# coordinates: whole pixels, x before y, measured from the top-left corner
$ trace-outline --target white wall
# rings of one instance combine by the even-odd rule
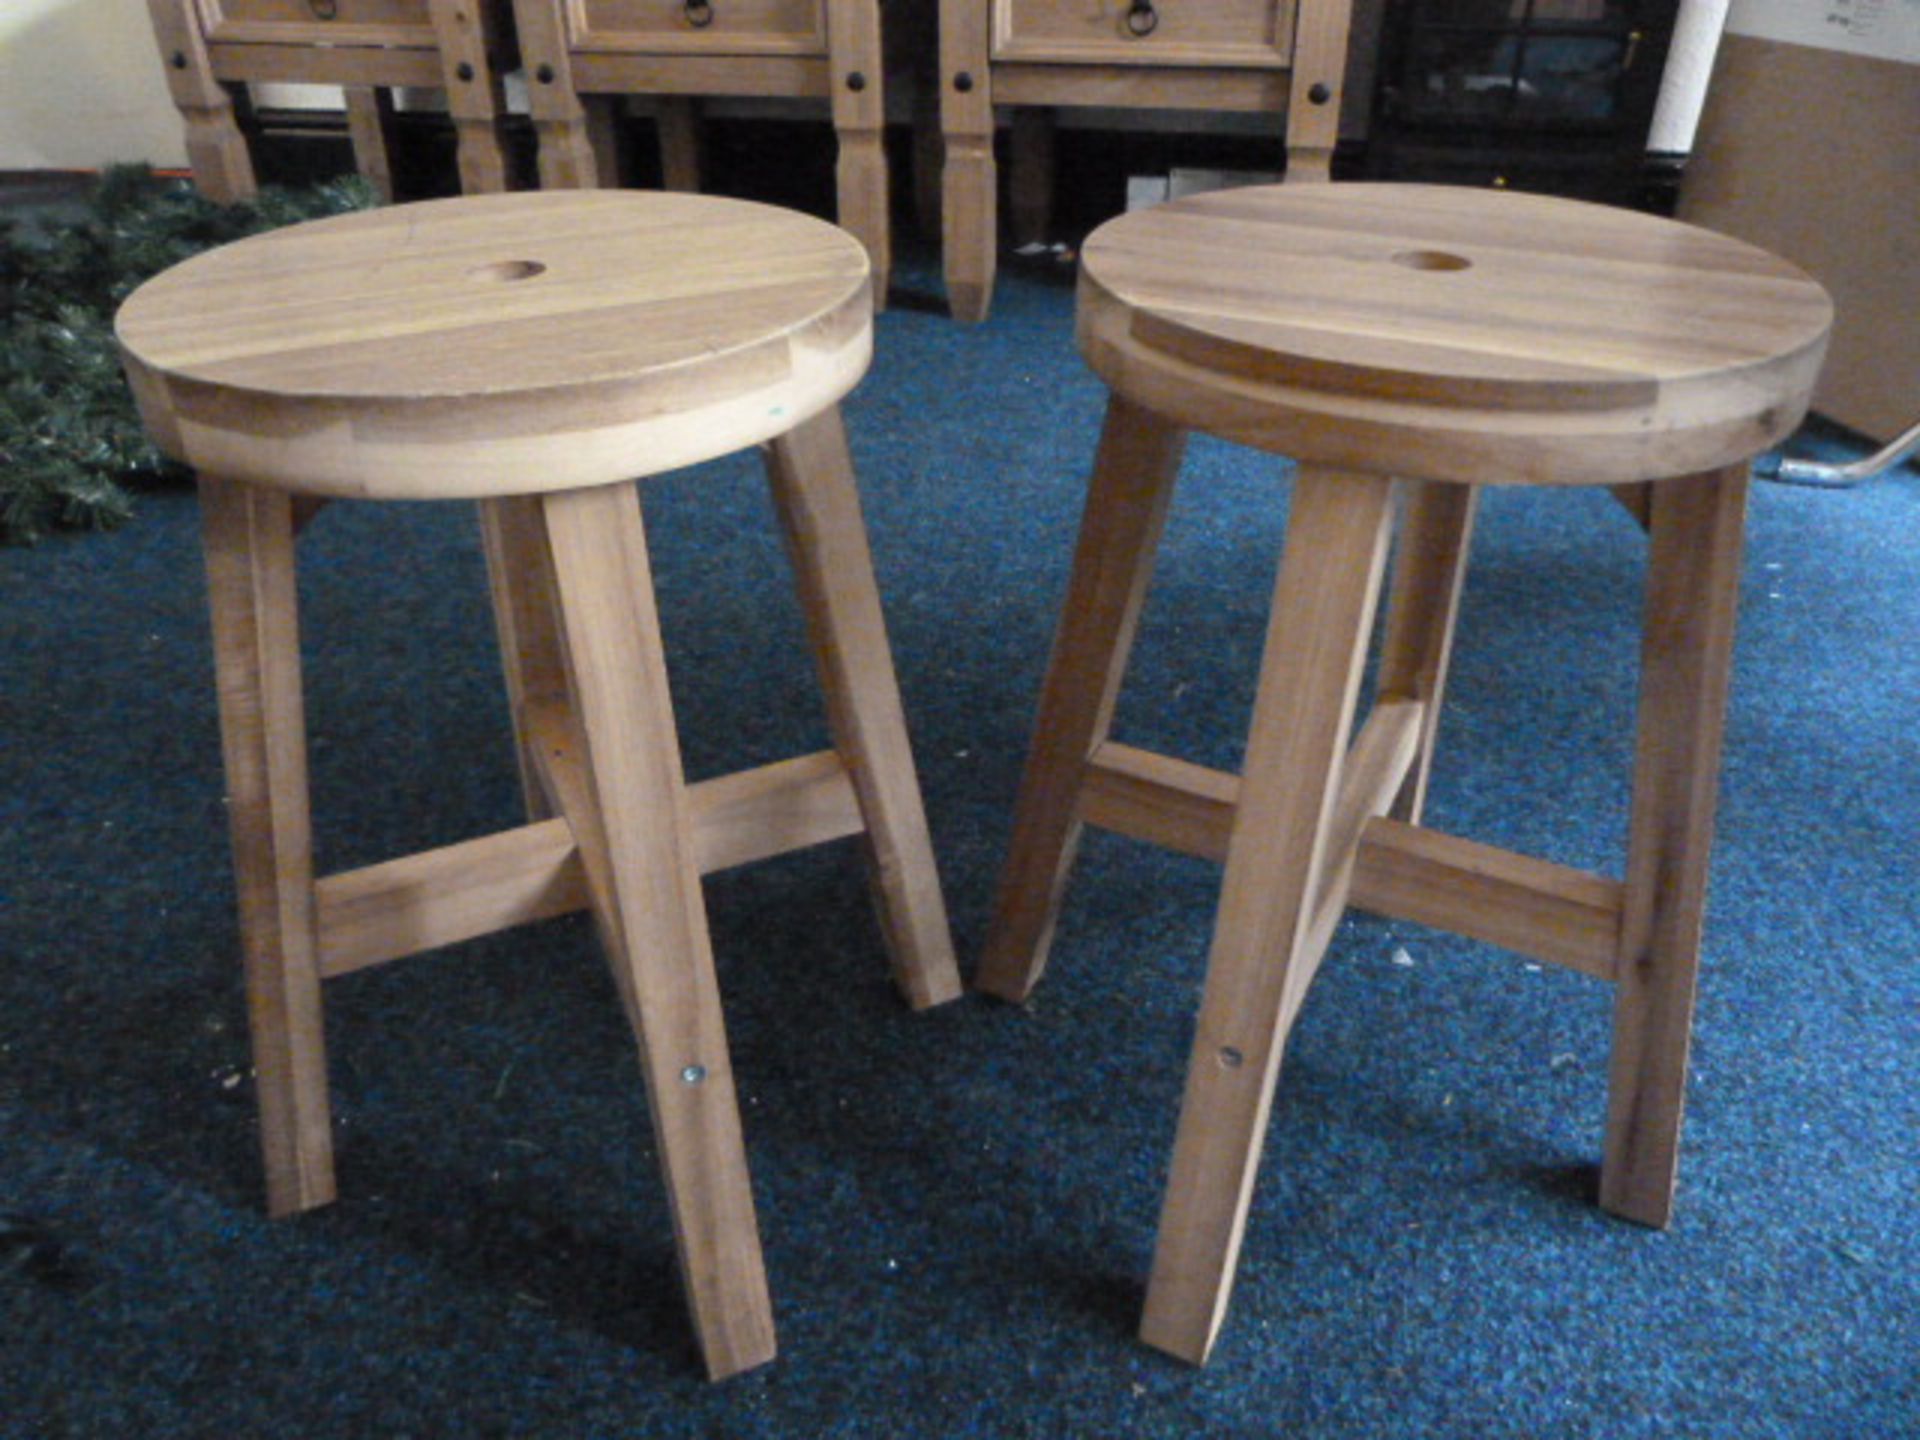
[[[169,99],[145,0],[0,0],[0,170],[91,168],[114,162],[147,161],[166,168],[185,165],[182,122]]]

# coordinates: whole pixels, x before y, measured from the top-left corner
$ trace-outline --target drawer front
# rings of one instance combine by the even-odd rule
[[[269,43],[303,45],[324,44],[362,44],[431,47],[435,44],[428,0],[199,0],[208,39],[219,42]]]
[[[597,51],[734,55],[771,54],[826,55],[825,0],[568,0],[570,48]]]
[[[1294,0],[993,0],[993,59],[1017,62],[1285,68],[1291,57]]]

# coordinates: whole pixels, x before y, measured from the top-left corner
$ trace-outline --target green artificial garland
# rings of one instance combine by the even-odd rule
[[[377,198],[365,180],[353,176],[299,192],[264,190],[253,200],[224,208],[202,198],[186,181],[163,179],[141,165],[108,169],[91,188],[85,217],[38,235],[0,215],[0,479],[0,544],[31,544],[57,528],[111,529],[131,517],[131,486],[184,478],[184,472],[154,449],[141,429],[117,356],[111,321],[121,301],[145,279],[199,251],[297,221],[371,206]]]

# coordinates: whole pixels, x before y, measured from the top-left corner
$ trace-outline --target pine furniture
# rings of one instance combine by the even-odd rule
[[[694,106],[699,97],[736,96],[828,100],[837,146],[838,221],[865,244],[872,265],[876,302],[884,303],[891,261],[887,163],[883,147],[885,112],[879,0],[513,0],[533,122],[538,136],[541,185],[549,189],[615,184],[614,108],[622,97],[644,97],[652,103],[661,132],[663,169],[669,189],[699,188]]]
[[[198,471],[238,896],[270,1210],[285,1215],[335,1197],[321,996],[323,980],[527,921],[582,909],[592,912],[635,1032],[694,1325],[711,1374],[721,1377],[772,1358],[774,1335],[699,876],[840,836],[863,836],[896,981],[916,1009],[956,997],[959,986],[837,402],[868,366],[872,328],[867,255],[830,224],[758,204],[659,192],[548,192],[443,200],[336,217],[257,237],[186,261],[135,291],[118,315],[118,333],[144,420],[163,449]],[[320,499],[441,500],[479,500],[530,817],[517,829],[341,874],[313,876],[295,579],[296,519]],[[827,697],[834,748],[691,785],[682,776],[635,478],[761,444]]]
[[[508,189],[507,161],[501,138],[502,65],[512,46],[505,0],[147,0],[172,98],[182,114],[195,184],[211,199],[225,204],[251,196],[256,188],[254,167],[241,121],[251,117],[250,85],[273,82],[342,86],[357,168],[392,199],[391,131],[394,87],[443,88],[457,135],[461,190],[472,194]]]
[[[1351,0],[940,0],[939,96],[944,143],[943,236],[946,289],[954,316],[971,324],[989,312],[996,265],[998,185],[994,153],[995,107],[1014,107],[1015,204],[1039,211],[1051,184],[1044,126],[1027,107],[1079,107],[1268,113],[1282,117],[1289,179],[1327,179],[1340,122]]]
[[[1832,318],[1827,294],[1803,273],[1751,246],[1646,215],[1512,192],[1338,183],[1219,192],[1124,216],[1095,231],[1082,250],[1078,343],[1112,394],[977,986],[1012,1001],[1030,995],[1045,961],[1080,829],[1088,823],[1224,862],[1225,874],[1142,1323],[1147,1342],[1200,1364],[1223,1323],[1285,1040],[1341,914],[1349,905],[1463,934],[1613,983],[1615,1006],[1601,1205],[1654,1227],[1670,1218],[1738,582],[1749,460],[1793,431],[1806,407]],[[1421,823],[1478,485],[1635,486],[1646,501],[1650,541],[1632,813],[1623,878],[1588,873],[1425,828]],[[1111,718],[1186,432],[1193,429],[1299,461],[1242,774],[1229,775],[1111,739]],[[1399,549],[1371,714],[1348,743],[1399,495]]]

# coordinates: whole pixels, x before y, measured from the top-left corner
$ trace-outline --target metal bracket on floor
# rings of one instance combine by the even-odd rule
[[[1789,484],[1822,488],[1849,489],[1881,476],[1920,451],[1920,420],[1877,452],[1858,461],[1845,464],[1832,464],[1774,454],[1762,457],[1755,465],[1754,478]]]

